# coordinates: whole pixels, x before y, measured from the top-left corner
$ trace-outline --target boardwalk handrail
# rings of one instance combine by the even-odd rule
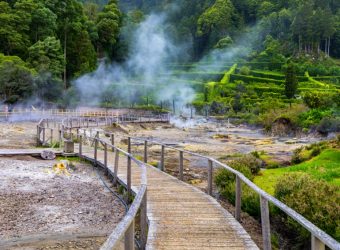
[[[311,233],[311,243],[312,249],[324,249],[325,245],[334,250],[340,250],[340,244],[336,240],[298,213],[277,199],[258,187],[240,172],[221,162],[211,157],[206,156],[193,152],[179,149],[175,147],[167,145],[164,143],[153,140],[130,137],[128,135],[128,148],[131,148],[131,141],[133,140],[144,143],[144,162],[147,163],[148,154],[147,151],[149,143],[158,145],[162,147],[161,154],[161,169],[164,170],[164,156],[166,148],[177,151],[180,153],[179,159],[180,179],[183,180],[183,155],[184,153],[204,159],[209,162],[208,175],[208,194],[212,195],[212,190],[213,170],[214,164],[219,166],[227,170],[236,176],[236,181],[235,218],[240,221],[241,205],[241,183],[243,182],[260,196],[261,226],[262,226],[263,244],[265,250],[271,249],[271,244],[269,210],[269,202],[270,202],[302,226]],[[111,135],[111,139],[114,138],[114,133],[104,133]],[[68,126],[64,126],[71,130],[73,129],[72,125]],[[112,140],[110,145],[114,147],[114,143]]]
[[[180,158],[183,158],[183,153],[202,158],[208,160],[210,166],[214,163],[219,166],[224,168],[236,176],[236,189],[235,209],[236,207],[235,218],[240,221],[241,205],[241,180],[243,182],[260,196],[261,203],[261,220],[263,237],[264,249],[271,249],[270,225],[268,201],[270,202],[289,216],[311,233],[312,237],[312,249],[319,249],[324,244],[330,248],[336,250],[340,250],[340,244],[333,238],[325,232],[316,226],[300,214],[283,203],[260,188],[247,178],[240,172],[221,162],[213,158],[189,151],[180,149],[152,140],[143,140],[139,138],[131,138],[137,141],[142,141],[160,145],[163,149],[168,148],[180,152]],[[212,180],[213,170],[209,166],[208,179],[208,193],[212,195]],[[164,150],[160,151],[164,154]],[[161,159],[165,159],[163,155]],[[180,177],[184,175],[180,173]]]
[[[116,146],[106,142],[97,137],[85,136],[87,140],[94,141],[94,157],[84,156],[82,152],[83,148],[83,135],[79,135],[79,150],[78,157],[86,159],[103,168],[108,175],[114,180],[117,181],[118,175],[119,154],[125,156],[128,160],[127,187],[128,191],[127,198],[127,202],[130,201],[131,188],[132,184],[131,175],[132,177],[131,161],[137,164],[137,166],[141,168],[140,185],[133,201],[123,219],[121,220],[100,249],[103,250],[109,250],[118,248],[121,240],[124,238],[125,249],[131,250],[135,250],[135,220],[139,210],[140,212],[140,248],[145,249],[147,238],[148,225],[147,218],[147,183],[146,164],[135,158],[132,154],[121,149]],[[40,138],[41,131],[43,131],[43,137],[45,137],[45,127],[48,123],[48,119],[41,119],[37,126],[37,137],[39,142],[41,143]],[[115,153],[115,173],[108,167],[107,160],[107,155],[110,151]],[[104,162],[100,162],[97,157],[98,143],[102,144],[104,148]],[[63,132],[68,129],[72,130],[72,127],[67,127],[65,118],[61,121],[62,127],[59,132],[65,133]],[[108,150],[109,147],[112,151]]]
[[[182,181],[183,179],[183,153],[207,160],[209,162],[208,175],[208,194],[212,195],[212,187],[213,163],[227,170],[236,176],[235,218],[240,222],[241,204],[241,183],[243,182],[260,196],[261,216],[262,231],[263,237],[264,249],[271,249],[270,223],[269,216],[269,206],[268,202],[270,202],[310,232],[312,236],[311,243],[312,249],[324,249],[325,245],[334,250],[340,250],[340,244],[333,238],[325,232],[316,226],[300,214],[260,188],[246,177],[242,173],[219,161],[211,157],[202,155],[201,154],[177,148],[158,141],[131,137],[127,137],[136,141],[144,143],[144,155],[147,159],[147,146],[151,143],[162,147],[161,154],[161,169],[164,170],[164,150],[166,148],[180,152],[180,172],[179,176]],[[147,162],[146,158],[143,162]]]

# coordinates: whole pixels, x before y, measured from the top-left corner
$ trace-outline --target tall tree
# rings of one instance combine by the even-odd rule
[[[290,99],[294,98],[298,87],[298,81],[296,76],[295,69],[294,65],[291,63],[289,63],[286,70],[285,90],[285,94],[288,99]]]
[[[38,2],[35,6],[35,7],[32,13],[32,20],[30,26],[31,42],[35,43],[39,40],[44,40],[46,37],[55,35],[56,34],[57,26],[57,15],[50,10],[49,8],[45,7],[43,3],[42,2]]]
[[[119,33],[121,22],[121,14],[119,10],[118,5],[116,0],[109,0],[108,4],[106,5],[101,13],[99,13],[97,21],[97,25],[99,40],[99,50],[100,52],[104,51],[108,56],[108,57],[112,59],[113,50],[114,46],[117,42],[117,40]]]
[[[48,37],[43,41],[39,41],[33,45],[28,49],[29,55],[28,61],[37,72],[44,73],[51,73],[55,77],[61,78],[63,70],[64,64],[64,60],[62,51],[60,41],[53,37]]]
[[[34,88],[34,72],[26,66],[24,62],[19,57],[13,56],[5,56],[2,54],[0,54],[0,95],[5,103],[12,104],[30,97]]]

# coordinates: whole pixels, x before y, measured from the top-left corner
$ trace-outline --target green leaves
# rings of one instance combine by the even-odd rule
[[[29,55],[28,61],[32,66],[34,68],[39,72],[51,72],[55,77],[60,77],[63,71],[64,64],[64,60],[61,48],[60,41],[53,37],[48,37],[43,41],[39,41],[33,45],[28,49]]]
[[[7,103],[12,104],[20,100],[22,100],[30,96],[33,90],[34,86],[33,75],[33,71],[26,67],[25,63],[18,57],[11,57],[0,54],[0,95],[6,104]]]
[[[99,45],[104,52],[106,52],[109,56],[112,55],[113,46],[117,43],[117,40],[119,33],[121,22],[121,14],[118,8],[116,1],[111,1],[104,7],[103,12],[99,13],[97,20],[98,40]]]
[[[219,33],[226,34],[228,29],[232,24],[232,19],[235,14],[235,10],[233,5],[230,0],[216,0],[215,4],[209,8],[202,14],[198,20],[197,29],[197,36],[209,35],[212,31],[219,31]]]
[[[293,64],[289,64],[286,71],[285,91],[285,94],[288,99],[290,99],[294,98],[298,87],[298,81],[296,76],[295,69]]]

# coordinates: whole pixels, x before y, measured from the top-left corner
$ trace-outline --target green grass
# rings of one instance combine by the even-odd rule
[[[317,179],[321,179],[326,181],[331,184],[335,185],[340,186],[340,149],[328,149],[323,151],[320,155],[300,164],[285,168],[271,169],[261,171],[259,175],[254,178],[254,183],[267,192],[274,195],[274,188],[278,179],[286,173],[297,172],[302,172],[307,173]]]

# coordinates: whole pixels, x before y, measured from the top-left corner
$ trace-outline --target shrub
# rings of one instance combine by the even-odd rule
[[[309,145],[308,146],[299,148],[293,151],[292,162],[292,163],[297,164],[301,163],[310,159],[320,154],[322,150],[326,149],[328,147],[327,143],[323,142],[319,142],[321,143],[316,143]]]
[[[250,71],[251,72],[249,67],[245,66],[242,66],[240,69],[239,73],[242,75],[250,75]]]
[[[322,120],[323,118],[331,116],[332,113],[331,110],[313,109],[310,110],[299,115],[298,120],[298,125],[302,127],[303,128],[310,128],[310,127],[318,125]]]
[[[258,174],[262,165],[262,161],[257,158],[251,154],[250,155],[246,155],[238,159],[231,161],[229,164],[231,167],[243,173],[244,173],[247,178],[252,180],[254,175]],[[243,168],[246,168],[250,170],[250,174],[249,176],[248,171],[243,170]]]
[[[231,204],[235,204],[235,175],[223,168],[218,170],[215,176],[215,182],[220,194],[223,198],[228,200]],[[260,217],[260,206],[259,199],[258,195],[245,184],[242,183],[242,199],[241,206],[242,210],[255,217]],[[238,165],[237,170],[243,173],[246,177],[250,177],[250,179],[253,179],[250,169],[246,166]]]
[[[298,148],[293,151],[293,155],[291,161],[294,164],[298,164],[305,161],[306,160],[308,159],[302,157],[301,153],[303,149],[303,147],[300,148]]]
[[[333,132],[339,132],[340,130],[340,118],[338,117],[324,117],[321,121],[317,128],[317,131],[322,134],[327,134]]]
[[[223,168],[218,170],[216,174],[214,179],[217,186],[222,197],[226,199],[233,204],[235,203],[235,175],[227,170]],[[257,158],[250,154],[251,155],[245,155],[228,163],[231,167],[245,175],[248,179],[252,180],[254,179],[254,175],[258,173],[262,164],[261,160],[257,159]],[[245,184],[242,184],[242,210],[248,213],[253,216],[257,217],[260,215],[259,200],[258,195]]]
[[[278,181],[275,187],[275,197],[299,213],[326,232],[338,240],[340,239],[340,188],[336,186],[331,185],[324,181],[316,180],[307,174],[295,173],[289,173],[281,177]],[[310,233],[303,229],[294,220],[287,216],[283,215],[285,224],[292,230],[297,231],[298,235],[300,235],[300,239],[303,241],[309,240]]]
[[[308,107],[313,109],[318,108],[327,108],[331,106],[332,104],[332,95],[328,94],[330,93],[325,93],[314,91],[310,91],[312,92],[305,92],[302,97],[304,102]]]

